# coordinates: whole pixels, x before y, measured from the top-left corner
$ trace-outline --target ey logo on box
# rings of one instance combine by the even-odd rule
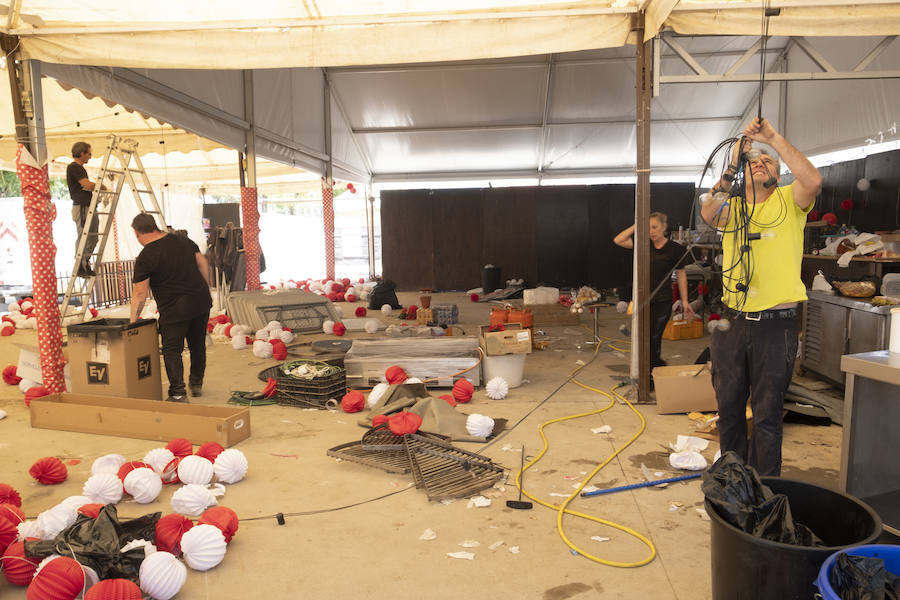
[[[109,382],[108,364],[104,363],[90,362],[86,362],[87,374],[87,380],[88,384],[108,384]]]
[[[148,355],[146,356],[142,356],[137,359],[137,367],[138,379],[142,379],[150,376],[152,373],[150,356]]]

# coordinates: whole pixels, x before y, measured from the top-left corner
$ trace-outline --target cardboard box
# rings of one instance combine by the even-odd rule
[[[538,328],[552,326],[579,325],[581,322],[581,314],[571,312],[570,308],[561,305],[557,303],[548,305],[528,305],[533,317],[533,325]]]
[[[71,389],[74,393],[158,400],[162,400],[161,369],[156,320],[144,319],[130,324],[128,319],[101,319],[94,321],[68,326],[68,351],[71,368]]]
[[[212,406],[115,397],[99,397],[92,394],[63,393],[50,395],[33,400],[30,409],[31,427],[162,441],[183,437],[196,444],[212,441],[228,447],[250,437],[250,412],[248,407],[222,406]]]
[[[657,414],[663,414],[712,411],[718,410],[714,389],[711,382],[710,363],[703,365],[673,365],[654,368],[652,372],[656,396]]]
[[[489,331],[491,325],[481,325],[479,332],[480,344],[486,356],[499,356],[511,354],[526,354],[531,352],[531,330],[522,328],[520,323],[505,323],[505,331]]]
[[[680,320],[669,320],[666,326],[662,338],[669,340],[694,339],[702,338],[704,325],[702,320],[698,319],[692,321]]]
[[[39,351],[38,347],[17,343],[20,350],[17,366],[17,375],[24,379],[28,379],[37,383],[43,385]],[[71,392],[71,382],[70,367],[67,362],[64,368],[64,379],[66,390]]]

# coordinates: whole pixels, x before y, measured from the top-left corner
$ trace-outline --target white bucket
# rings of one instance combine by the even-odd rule
[[[502,377],[511,389],[521,385],[527,354],[511,354],[500,356],[484,356],[483,363],[485,378],[485,383],[496,377]]]

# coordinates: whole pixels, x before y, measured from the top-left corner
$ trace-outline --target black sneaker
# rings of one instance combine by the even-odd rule
[[[202,396],[202,384],[190,384],[189,388],[191,396],[198,397]]]
[[[170,395],[166,399],[167,402],[185,403],[189,403],[186,395],[180,395],[176,396]]]
[[[92,269],[83,267],[79,267],[76,274],[77,277],[84,278],[95,277],[95,273]]]

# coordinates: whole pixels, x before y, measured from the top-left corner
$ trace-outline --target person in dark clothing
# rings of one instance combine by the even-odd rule
[[[672,310],[671,289],[668,283],[671,272],[676,269],[678,285],[685,320],[693,320],[694,312],[688,301],[687,277],[684,268],[680,268],[686,255],[683,246],[666,238],[667,217],[664,213],[652,212],[649,219],[650,259],[650,291],[656,290],[649,302],[650,324],[650,367],[665,366],[666,362],[661,357],[661,340]],[[634,249],[633,237],[636,226],[632,225],[619,233],[614,239],[615,244],[625,248]]]
[[[75,143],[72,148],[73,161],[67,166],[66,178],[70,196],[73,202],[72,211],[72,218],[75,223],[77,233],[75,251],[77,255],[78,244],[84,229],[93,191],[97,184],[90,181],[84,166],[92,157],[91,146],[85,142],[81,141]],[[78,277],[94,277],[95,273],[90,265],[89,259],[97,244],[99,219],[95,213],[89,227],[90,236],[86,239],[83,256],[76,273]],[[101,190],[105,188],[101,183]]]
[[[135,262],[131,309],[131,322],[138,320],[149,291],[153,293],[159,312],[158,321],[165,367],[169,382],[169,401],[187,402],[182,359],[182,353],[186,339],[191,359],[189,381],[191,394],[196,397],[201,395],[206,363],[206,328],[212,303],[208,278],[209,266],[207,260],[194,242],[185,236],[160,231],[151,215],[142,212],[133,219],[132,227],[139,242],[143,247]]]

